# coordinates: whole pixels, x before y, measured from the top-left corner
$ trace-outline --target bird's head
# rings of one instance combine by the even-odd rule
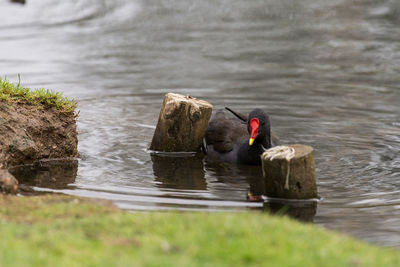
[[[269,116],[262,110],[257,108],[250,112],[248,119],[247,125],[249,134],[250,134],[249,145],[250,146],[257,140],[262,140],[262,144],[263,143],[266,136],[268,140],[269,143],[270,137],[270,123]]]

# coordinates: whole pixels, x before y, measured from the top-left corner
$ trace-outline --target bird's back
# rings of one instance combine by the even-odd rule
[[[212,146],[215,151],[221,153],[226,153],[231,151],[235,149],[235,145],[242,139],[249,138],[249,136],[246,123],[242,121],[237,118],[226,118],[224,113],[221,109],[213,115],[206,131],[205,138],[206,143],[208,147]]]

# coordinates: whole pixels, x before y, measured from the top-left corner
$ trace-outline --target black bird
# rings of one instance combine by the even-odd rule
[[[257,108],[250,112],[249,117],[227,108],[226,109],[234,114],[237,118],[226,118],[223,110],[217,111],[211,119],[205,134],[205,142],[203,149],[208,156],[219,160],[238,164],[257,165],[261,165],[261,155],[264,151],[272,146],[279,145],[279,140],[275,135],[271,134],[269,116],[262,110]]]

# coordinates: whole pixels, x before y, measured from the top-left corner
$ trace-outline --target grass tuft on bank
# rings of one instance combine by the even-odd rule
[[[68,196],[53,195],[37,197],[0,197],[0,266],[308,266],[400,266],[400,254],[398,250],[378,247],[361,242],[342,234],[332,232],[310,225],[301,224],[285,217],[276,217],[261,213],[251,212],[244,215],[239,213],[171,212],[131,212],[121,211],[107,202],[84,199]]]
[[[41,88],[32,90],[28,88],[23,87],[20,83],[13,83],[5,79],[0,78],[0,100],[4,101],[22,103],[26,103],[26,102],[37,105],[41,105],[47,107],[56,107],[60,111],[64,113],[74,113],[77,103],[73,100],[66,97],[61,93],[53,90],[45,89]]]

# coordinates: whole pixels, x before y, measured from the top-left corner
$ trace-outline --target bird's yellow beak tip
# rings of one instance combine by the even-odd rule
[[[254,138],[250,138],[249,141],[249,146],[251,146],[254,142]]]

